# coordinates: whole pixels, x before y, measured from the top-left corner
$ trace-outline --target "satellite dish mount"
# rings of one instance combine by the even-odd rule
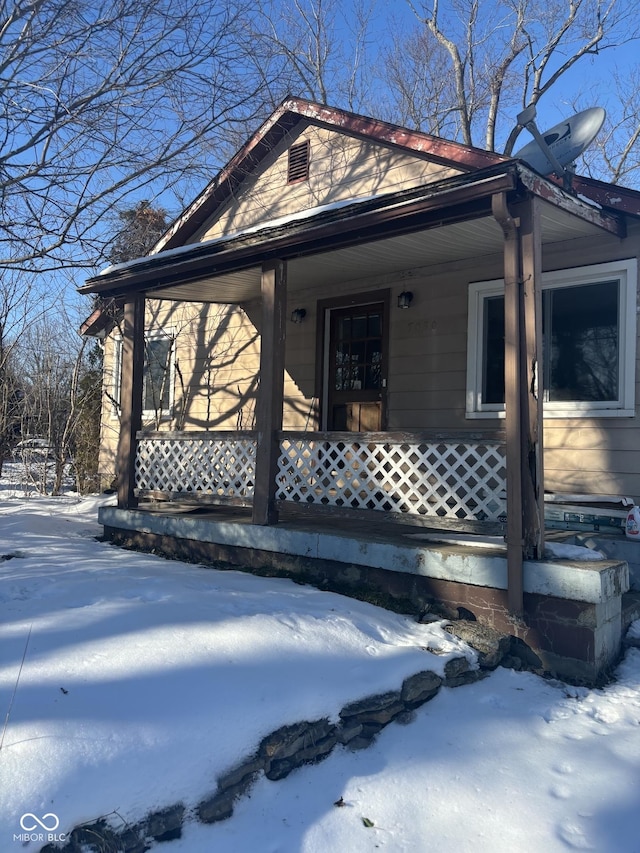
[[[572,185],[572,165],[593,141],[603,125],[606,115],[602,107],[593,107],[573,115],[541,134],[535,123],[536,107],[532,104],[517,116],[518,127],[525,127],[535,138],[512,156],[516,159],[521,159],[529,166],[543,175],[554,173],[562,179],[564,189],[570,192]]]
[[[535,120],[537,114],[535,105],[531,105],[517,115],[517,123],[528,130],[534,138],[537,144],[552,166],[555,173],[563,182],[563,188],[566,190],[571,190],[572,184],[572,173],[563,166],[558,160],[543,136],[538,129]]]

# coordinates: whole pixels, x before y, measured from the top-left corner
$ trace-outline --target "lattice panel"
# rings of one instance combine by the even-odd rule
[[[367,443],[323,440],[310,438],[288,439],[281,441],[277,498],[281,500],[472,520],[496,520],[507,511],[505,501],[506,475],[504,448],[498,444],[449,442],[389,443]]]
[[[255,470],[255,439],[234,437],[232,433],[228,439],[173,437],[165,439],[156,437],[139,439],[136,458],[136,486],[140,489],[187,495],[214,495],[228,497],[249,497],[253,494]]]

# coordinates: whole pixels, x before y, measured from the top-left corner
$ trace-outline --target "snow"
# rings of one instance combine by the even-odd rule
[[[545,556],[548,558],[587,562],[592,561],[600,561],[606,559],[604,555],[595,549],[558,542],[547,542],[545,545]]]
[[[148,255],[128,261],[110,265],[100,271],[97,275],[102,276],[134,268],[148,262],[155,257],[159,257],[161,262],[169,258],[178,258],[196,250],[232,241],[241,237],[280,227],[302,220],[311,219],[321,214],[364,203],[376,198],[375,194],[354,198],[344,199],[305,209],[266,221],[239,231],[213,238],[209,238],[196,243],[190,243],[169,249],[160,250],[152,255]]]
[[[444,630],[442,623],[422,624],[371,605],[282,580],[211,569],[129,552],[96,540],[98,498],[29,498],[6,491],[0,501],[0,723],[9,714],[0,755],[0,850],[39,850],[43,843],[13,840],[25,815],[59,820],[58,834],[106,814],[115,827],[181,801],[190,809],[215,789],[215,778],[251,753],[264,735],[288,723],[336,715],[344,704],[367,695],[399,688],[405,676],[427,668],[441,674],[450,657],[473,653]],[[370,748],[355,753],[339,746],[322,764],[304,767],[277,783],[260,778],[229,820],[206,827],[188,818],[182,838],[156,846],[167,853],[282,853],[342,851],[546,851],[588,850],[625,852],[640,851],[636,825],[640,798],[640,652],[631,649],[617,671],[615,681],[602,690],[588,690],[501,668],[476,684],[442,691],[404,723],[387,726]],[[631,634],[640,638],[640,623],[633,624]]]

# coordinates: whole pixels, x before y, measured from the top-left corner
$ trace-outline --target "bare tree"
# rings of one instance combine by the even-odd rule
[[[407,0],[424,31],[422,35],[425,50],[422,73],[428,75],[435,55],[441,70],[443,51],[447,58],[447,86],[439,94],[438,113],[456,117],[448,124],[449,136],[496,151],[505,124],[513,128],[504,145],[505,153],[511,154],[522,128],[514,125],[513,115],[527,106],[535,105],[551,90],[558,91],[558,83],[576,64],[638,37],[640,31],[635,4],[632,0],[549,0],[542,5],[536,0],[496,0],[490,4],[475,0],[429,0],[420,4],[415,0]],[[406,94],[391,79],[390,84],[399,103],[406,103]]]
[[[209,152],[221,144],[221,130],[247,118],[259,107],[256,79],[247,73],[244,20],[250,11],[249,3],[181,0],[17,0],[0,6],[0,188],[4,227],[0,235],[0,268],[55,269],[72,259],[75,265],[93,266],[104,247],[102,220],[109,211],[143,189],[148,198],[173,188],[187,193],[193,177],[200,183],[203,165],[203,144]]]
[[[458,134],[455,92],[449,71],[449,61],[447,52],[431,35],[425,27],[407,31],[405,27],[393,28],[390,32],[390,42],[382,48],[383,61],[379,64],[384,70],[384,80],[390,91],[382,99],[381,108],[373,111],[390,121],[446,138],[455,138]]]
[[[102,351],[98,343],[85,338],[78,349],[73,364],[68,367],[68,402],[60,401],[63,412],[62,424],[55,455],[55,470],[52,494],[61,493],[67,463],[72,462],[77,491],[82,494],[99,489],[98,466],[98,453],[100,437],[100,421],[102,397]]]
[[[46,312],[48,303],[41,298],[33,275],[15,269],[4,270],[0,278],[0,474],[4,462],[11,454],[16,443],[20,438],[22,414],[24,399],[24,384],[18,351],[20,342],[31,322],[43,317]]]
[[[66,434],[70,408],[70,394],[78,348],[72,336],[72,330],[63,319],[60,325],[52,325],[51,321],[44,320],[31,324],[21,337],[17,349],[23,386],[23,397],[21,409],[21,436],[42,441],[42,448],[35,447],[35,453],[28,452],[23,458],[27,475],[40,491],[58,493],[62,477],[62,472],[69,448]]]
[[[637,177],[640,172],[640,72],[640,65],[633,68],[615,72],[612,76],[612,90],[609,99],[598,101],[606,107],[607,115],[603,129],[594,143],[583,156],[587,175],[598,178],[604,175],[609,182],[630,185],[637,183]],[[577,110],[590,105],[584,93],[582,97],[573,101],[573,107]]]
[[[279,102],[285,94],[292,93],[323,103],[340,104],[352,110],[361,109],[371,80],[368,68],[371,18],[375,0],[354,0],[347,4],[338,0],[259,0],[253,22],[252,36],[261,59],[257,66],[263,70],[265,84],[271,92],[273,103]]]

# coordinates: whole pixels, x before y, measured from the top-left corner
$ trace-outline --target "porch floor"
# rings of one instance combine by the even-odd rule
[[[470,545],[476,544],[486,548],[487,543],[493,542],[500,551],[507,525],[497,524],[473,524],[408,515],[406,519],[378,512],[372,515],[372,511],[350,510],[347,514],[315,506],[311,510],[292,502],[280,507],[278,524],[267,529],[283,529],[319,533],[341,534],[351,537],[362,537],[371,541],[405,543],[407,537],[437,536],[468,539]],[[149,514],[171,517],[189,517],[219,523],[251,525],[251,508],[220,506],[197,507],[177,502],[148,502],[139,504],[138,510]],[[554,530],[549,532],[558,541],[564,541],[574,535],[571,531]]]
[[[501,553],[506,551],[505,534],[507,524],[458,522],[453,520],[412,516],[402,518],[376,512],[374,520],[370,511],[351,510],[348,515],[314,506],[312,512],[290,502],[279,510],[279,523],[268,529],[293,530],[315,534],[330,533],[371,541],[406,545],[411,540],[428,547],[428,542],[471,548],[493,549]],[[156,516],[195,518],[204,521],[237,525],[251,525],[251,509],[242,507],[220,506],[198,507],[177,502],[146,502],[139,505],[138,510]],[[584,530],[554,528],[545,529],[545,541],[581,545],[597,549],[602,540],[594,533],[585,534]],[[623,536],[608,535],[607,539],[618,544],[626,542]]]
[[[414,518],[400,519],[385,514],[354,510],[347,514],[289,505],[281,507],[279,524],[268,526],[252,525],[250,509],[225,506],[207,507],[162,502],[141,504],[136,510],[119,510],[114,507],[103,507],[99,518],[105,528],[211,544],[235,556],[242,551],[272,555],[274,560],[279,556],[347,564],[500,590],[507,589],[507,557],[502,524],[481,525],[473,532],[468,523],[458,525],[448,520]],[[524,562],[524,591],[596,603],[601,602],[611,580],[607,572],[616,574],[616,585],[624,592],[628,586],[628,566],[617,557],[598,561],[546,560]],[[577,534],[568,530],[548,530],[548,541],[575,543]]]

